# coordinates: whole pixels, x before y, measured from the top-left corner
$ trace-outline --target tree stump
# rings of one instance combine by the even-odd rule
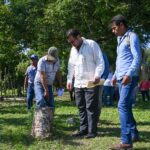
[[[54,108],[46,107],[42,107],[44,108],[37,108],[35,111],[35,112],[33,120],[32,127],[31,135],[35,138],[43,139],[48,138],[51,136],[52,124],[53,116],[54,112]]]

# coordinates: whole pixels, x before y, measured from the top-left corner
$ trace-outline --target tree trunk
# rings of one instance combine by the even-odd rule
[[[42,107],[44,108],[37,108],[35,111],[34,117],[33,119],[32,128],[31,135],[35,138],[43,139],[48,138],[51,136],[52,124],[53,117],[54,111],[54,109],[52,108],[46,107]]]

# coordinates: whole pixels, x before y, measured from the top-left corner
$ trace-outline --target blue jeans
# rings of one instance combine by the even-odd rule
[[[44,89],[41,83],[37,82],[35,82],[34,85],[35,95],[36,103],[36,107],[39,108],[44,107],[48,107],[46,106],[53,108],[55,107],[54,100],[53,91],[52,90],[52,86],[50,85],[48,85],[49,94],[49,98],[47,99],[44,98]]]
[[[133,115],[132,110],[132,101],[133,91],[138,82],[138,77],[132,77],[132,81],[129,84],[125,85],[122,84],[122,80],[118,81],[119,89],[119,94],[120,96],[118,104],[118,108],[120,117],[121,131],[121,139],[122,143],[132,144],[132,138],[134,137],[138,137],[138,131],[136,126],[136,122]]]
[[[34,91],[34,84],[32,83],[28,83],[27,94],[27,108],[30,109],[31,109],[32,105],[33,105]]]
[[[114,87],[110,86],[104,86],[103,95],[103,99],[104,105],[108,105],[108,101],[107,97],[109,96],[109,105],[111,106],[113,103]]]

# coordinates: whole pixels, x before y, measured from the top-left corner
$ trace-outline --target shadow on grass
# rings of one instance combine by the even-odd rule
[[[31,120],[27,120],[29,119],[26,117],[22,118],[9,118],[11,119],[6,118],[6,120],[4,117],[2,124],[0,124],[1,130],[3,130],[3,132],[0,132],[1,143],[13,143],[11,144],[15,145],[19,143],[21,143],[26,146],[27,146],[31,145],[34,141],[35,140],[31,137],[29,132],[31,131]]]
[[[103,136],[112,137],[120,137],[120,128],[112,127],[101,127],[99,128],[98,129],[98,137],[105,137]],[[140,139],[140,141],[138,142],[150,143],[150,137],[149,139],[150,132],[148,131],[139,131]]]
[[[79,129],[79,116],[77,115],[71,115],[71,117],[73,117],[75,121],[73,125],[68,124],[67,121],[68,116],[67,114],[63,114],[59,115],[56,114],[55,116],[54,123],[55,128],[54,130],[56,131],[54,131],[56,135],[60,138],[64,138],[65,137],[66,139],[71,137],[72,136],[67,134],[70,132],[71,132],[71,134],[75,131]],[[109,122],[111,121],[101,120],[102,124],[106,127],[99,126],[98,129],[98,136],[115,136],[119,137],[120,135],[120,129],[115,127],[112,127],[120,124],[116,124]],[[112,128],[106,126],[110,126],[111,124]]]
[[[74,139],[70,138],[67,138],[69,139],[63,139],[63,145],[71,145],[72,146],[79,147],[83,145],[85,145],[80,142],[80,138],[78,143],[78,141],[71,141]]]
[[[1,137],[1,143],[13,143],[11,144],[15,145],[19,143],[22,143],[23,145],[28,146],[32,144],[35,140],[28,134],[18,133],[6,133],[8,134],[4,133],[6,134],[2,134],[0,135]]]
[[[74,120],[73,124],[69,124],[67,121],[67,120],[70,116],[67,114],[62,114],[60,115],[56,114],[54,120],[54,125],[55,129],[54,130],[55,134],[59,136],[60,137],[64,137],[68,135],[68,131],[69,132],[73,131],[72,132],[77,129],[78,129],[79,125],[79,120],[78,115],[71,115],[72,118],[74,118]]]
[[[139,125],[137,126],[141,125],[141,126],[145,125],[146,126],[150,126],[150,120],[149,122],[145,121],[142,122],[140,121],[136,123]]]
[[[32,121],[28,119],[30,118],[26,117],[18,118],[12,117],[14,118],[1,118],[0,124],[1,126],[5,125],[3,126],[8,125],[6,126],[12,125],[17,127],[18,126],[25,126],[29,125],[29,121]]]
[[[106,127],[104,128],[102,127],[98,129],[98,137],[105,137],[103,136],[112,137],[120,137],[120,129],[115,127],[110,128],[112,127]]]
[[[18,103],[14,104],[14,101],[12,104],[12,102],[8,102],[10,103],[7,103],[7,106],[3,105],[5,106],[2,105],[0,109],[0,113],[3,114],[9,114],[7,113],[16,114],[27,114],[27,112],[26,108],[25,103]],[[15,105],[12,105],[13,104]]]
[[[10,102],[4,102],[1,107],[0,110],[0,135],[1,143],[3,143],[15,145],[19,143],[21,143],[24,145],[28,146],[32,144],[34,140],[30,135],[30,133],[29,133],[31,130],[32,114],[27,114],[26,108],[24,103]]]
[[[100,119],[100,125],[116,125],[116,126],[121,124],[119,123],[115,123],[109,120],[104,120]]]
[[[150,109],[150,101],[144,101],[141,99],[139,99],[135,104],[135,109],[144,109],[145,110],[146,109]]]
[[[146,147],[148,148],[140,147],[142,148],[134,148],[134,150],[150,150],[150,148]]]
[[[150,136],[149,138],[150,132],[144,131],[140,131],[139,135],[140,133],[140,142],[143,142],[150,143]]]
[[[135,103],[135,107],[133,107],[134,112],[135,111],[138,111],[139,109],[143,110],[147,110],[148,109],[149,111],[150,107],[150,101],[144,101],[140,100]],[[118,101],[114,101],[114,105],[109,108],[115,108],[117,109]],[[104,108],[108,108],[110,107],[108,106],[103,106]]]
[[[66,106],[69,107],[69,106],[74,107],[75,105],[75,101],[71,101],[63,100],[56,100],[56,106],[57,108],[65,106],[66,108]]]
[[[31,119],[30,121],[28,117],[16,118],[3,118],[3,120],[0,124],[0,129],[4,131],[5,126],[13,125],[17,127],[24,126],[22,127],[27,126],[25,130],[27,131],[16,132],[12,131],[12,133],[10,132],[0,132],[0,138],[2,139],[1,142],[6,143],[11,143],[14,145],[20,143],[24,145],[28,146],[35,142],[36,140],[31,137],[29,132],[31,131]],[[67,123],[67,118],[71,116],[62,112],[62,114],[55,114],[55,116],[53,124],[53,134],[54,134],[51,140],[61,140],[62,144],[79,146],[81,145],[80,140],[80,139],[76,141],[73,141],[74,138],[69,134],[71,134],[76,130],[79,128],[79,116],[77,115],[71,115],[75,120],[75,124],[71,125]],[[107,137],[120,137],[120,128],[118,127],[119,123],[116,124],[110,121],[106,120],[101,120],[102,126],[98,126],[98,137],[102,137],[106,136]],[[9,104],[5,106],[5,105],[0,108],[0,113],[3,114],[11,113],[12,114],[17,114],[17,113],[21,115],[27,113],[25,104],[20,104],[16,103],[18,104],[9,105]],[[62,107],[64,106],[71,107],[75,106],[75,103],[70,101],[64,100],[66,101],[60,100],[56,102],[56,107]],[[150,141],[149,137],[150,133],[150,132],[146,131],[140,131],[141,142],[149,143]],[[142,106],[143,102],[140,106],[140,104],[136,106],[136,109],[144,109],[149,107],[147,106]],[[150,125],[150,122],[140,122],[137,124],[142,125]],[[146,148],[141,148],[139,149],[135,149],[138,150],[146,150]]]

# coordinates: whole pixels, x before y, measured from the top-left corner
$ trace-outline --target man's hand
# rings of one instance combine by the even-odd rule
[[[24,85],[24,90],[27,91],[27,85]]]
[[[44,94],[44,98],[47,99],[49,99],[49,94],[48,90],[45,90]]]
[[[126,85],[131,82],[131,80],[130,76],[124,76],[122,82],[123,85]]]
[[[112,79],[111,82],[112,85],[115,86],[117,81],[115,80],[117,79]]]
[[[28,75],[26,75],[24,81],[24,90],[27,91],[28,83]]]
[[[92,82],[95,84],[99,83],[100,82],[100,78],[99,77],[95,77],[94,81]]]
[[[66,88],[70,91],[71,91],[73,87],[72,88],[72,83],[67,83]]]

